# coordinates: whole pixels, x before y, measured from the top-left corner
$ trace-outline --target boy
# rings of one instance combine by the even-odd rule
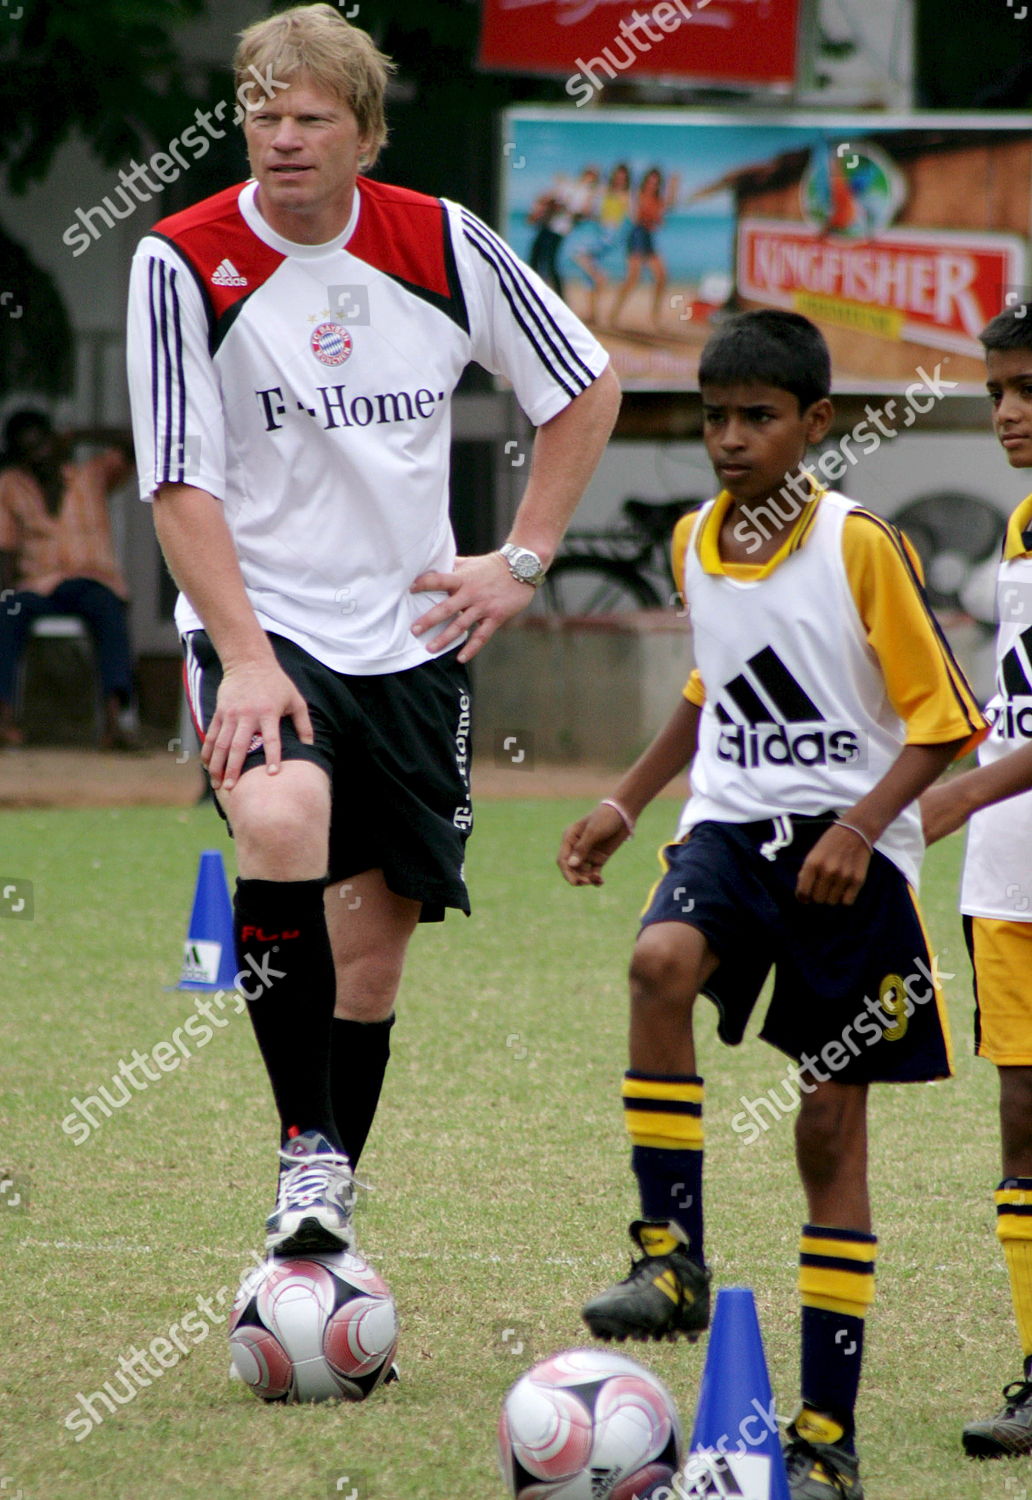
[[[913,894],[922,848],[916,798],[946,765],[987,732],[980,713],[927,608],[912,553],[893,527],[820,486],[800,468],[807,446],[824,438],[832,418],[829,354],[817,327],[797,314],[764,309],[729,319],[705,346],[700,365],[705,444],[723,488],[715,500],[680,522],[674,537],[675,573],[692,619],[697,666],[670,721],[606,800],[564,834],[559,865],[571,884],[601,884],[601,866],[633,831],[635,817],[672,777],[691,762],[692,793],[643,918],[631,965],[630,1065],[622,1089],[643,1213],[629,1231],[643,1253],[627,1278],[586,1304],[585,1321],[599,1338],[697,1336],[709,1323],[709,1278],[703,1254],[702,1098],[691,1032],[691,1008],[700,989],[719,1006],[721,1039],[737,1045],[772,963],[777,983],[760,1035],[798,1061],[797,1159],[809,1210],[801,1244],[802,1406],[789,1430],[786,1458],[794,1500],[862,1500],[853,1421],[875,1256],[866,1178],[866,1097],[869,1082],[943,1079],[952,1067],[935,970]]]
[[[1032,827],[1032,664],[1032,497],[1027,497],[1009,518],[998,578],[997,690],[985,712],[993,728],[979,753],[981,767],[931,790],[921,801],[928,843],[959,827],[971,815],[960,902],[975,981],[975,1052],[998,1065],[1003,1179],[996,1191],[997,1233],[1004,1250],[1024,1360],[1023,1377],[1004,1388],[1005,1405],[998,1415],[964,1427],[961,1440],[969,1456],[980,1458],[1032,1453],[1032,990],[1027,977],[1032,956],[1032,920],[1028,842]],[[1013,468],[1032,468],[1032,333],[1023,309],[1009,309],[992,320],[982,332],[994,428]],[[990,810],[982,810],[1018,792],[1024,795]]]

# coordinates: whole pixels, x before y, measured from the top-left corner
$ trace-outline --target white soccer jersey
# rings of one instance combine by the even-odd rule
[[[257,212],[255,182],[235,186],[159,223],[141,242],[133,263],[129,310],[128,367],[141,498],[149,499],[162,482],[188,483],[222,501],[250,600],[263,627],[293,640],[336,671],[372,674],[405,669],[428,659],[425,645],[410,634],[410,625],[444,595],[408,593],[412,581],[425,570],[452,570],[456,551],[448,511],[450,396],[469,361],[506,376],[532,424],[545,423],[588,386],[607,364],[606,352],[542,281],[481,221],[458,205],[360,177],[350,223],[331,243],[307,247],[281,238]],[[182,633],[202,624],[189,602],[180,595],[175,620]]]
[[[907,727],[889,696],[885,673],[860,612],[847,567],[843,531],[848,516],[863,517],[872,542],[896,562],[896,573],[881,586],[886,594],[902,589],[921,596],[907,559],[889,527],[837,493],[826,492],[811,503],[786,541],[786,555],[761,578],[740,578],[704,565],[699,545],[715,546],[706,519],[725,496],[701,510],[684,554],[683,589],[691,620],[696,661],[705,693],[691,775],[692,795],[683,810],[678,837],[700,821],[752,822],[784,813],[810,815],[847,809],[870,791],[897,759],[907,739]],[[927,622],[914,676],[923,677],[909,696],[915,716],[927,701],[935,711],[921,727],[929,743],[965,738],[979,729],[977,710],[949,654]],[[923,846],[918,809],[911,803],[876,843],[913,885],[917,882]],[[891,607],[891,599],[882,599],[883,614]]]
[[[994,762],[1032,741],[1032,496],[1017,508],[1010,521],[998,575],[997,596],[998,616],[996,690],[984,713],[993,728],[978,750],[980,765]],[[1011,921],[1032,921],[1032,790],[983,809],[969,820],[959,908],[967,915]]]

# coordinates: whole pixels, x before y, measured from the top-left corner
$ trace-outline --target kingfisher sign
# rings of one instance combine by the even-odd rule
[[[919,367],[942,361],[953,392],[968,395],[985,391],[980,331],[1004,306],[1032,303],[1032,123],[1027,116],[868,116],[721,114],[690,111],[579,111],[575,108],[512,109],[504,118],[501,163],[504,236],[565,298],[607,347],[621,381],[629,389],[694,389],[700,351],[712,327],[729,310],[771,306],[799,311],[817,323],[828,340],[838,392],[903,392]]]
[[[814,320],[896,341],[907,340],[978,357],[981,351],[977,334],[1001,305],[1000,287],[1019,286],[1024,275],[1025,245],[1017,236],[902,230],[878,236],[877,242],[837,243],[811,227],[783,221],[746,218],[739,223],[736,287],[743,298],[800,312]]]
[[[1018,235],[891,227],[906,206],[909,192],[907,178],[888,153],[872,142],[829,141],[812,149],[800,186],[799,204],[804,222],[744,217],[738,225],[737,286],[741,296],[796,311],[842,328],[869,332],[890,340],[912,340],[977,358],[982,353],[977,334],[999,308],[1000,288],[1021,284],[1025,265],[1025,242]]]

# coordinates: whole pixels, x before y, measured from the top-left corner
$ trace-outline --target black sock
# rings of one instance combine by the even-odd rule
[[[239,967],[238,986],[244,995],[281,1120],[281,1142],[292,1132],[319,1130],[336,1149],[341,1148],[334,1121],[330,1089],[331,1025],[335,1001],[335,972],[323,905],[324,880],[281,882],[251,879],[237,881],[234,903],[234,929]]]
[[[390,1031],[396,1018],[392,1015],[383,1021],[367,1023],[335,1017],[332,1028],[331,1070],[330,1081],[333,1112],[339,1136],[353,1168],[357,1165],[375,1115],[390,1051]]]

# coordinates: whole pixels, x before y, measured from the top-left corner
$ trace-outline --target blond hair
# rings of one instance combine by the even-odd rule
[[[238,89],[256,76],[276,78],[287,84],[302,74],[354,112],[360,133],[369,143],[359,162],[363,168],[371,167],[388,137],[383,104],[388,80],[396,65],[379,50],[367,32],[348,23],[330,4],[320,3],[293,7],[254,24],[242,31],[234,59],[235,84]]]

